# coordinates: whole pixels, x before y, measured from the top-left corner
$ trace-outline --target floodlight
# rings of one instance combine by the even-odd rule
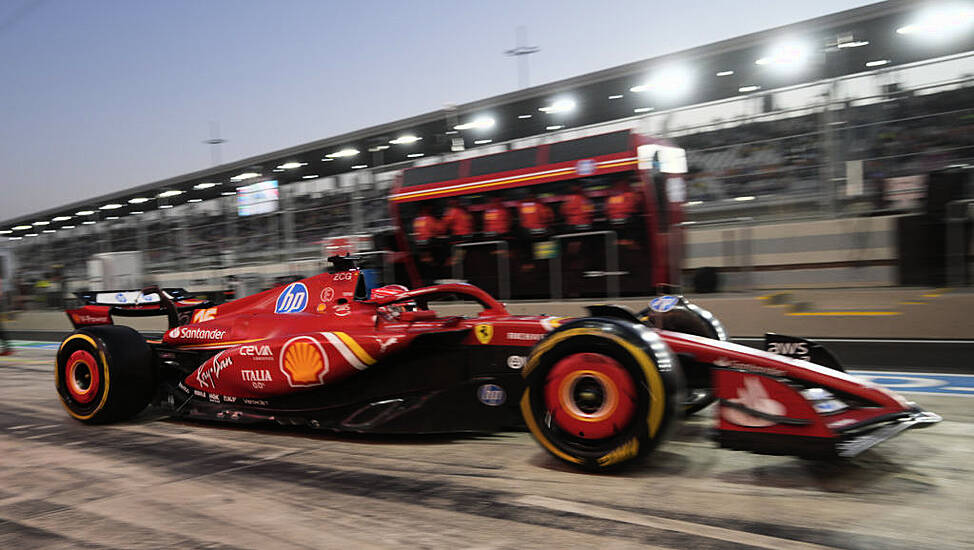
[[[576,106],[575,101],[570,99],[560,99],[547,106],[539,108],[540,111],[550,114],[569,112],[574,110]]]
[[[342,158],[351,157],[359,154],[361,152],[359,150],[352,148],[345,148],[325,156],[332,159],[338,158]]]
[[[255,178],[260,176],[260,174],[255,172],[245,172],[232,177],[231,176],[231,181],[234,182]]]
[[[424,138],[413,135],[404,135],[388,142],[391,144],[397,145],[404,144],[410,144],[414,143],[423,139]]]
[[[903,35],[921,35],[931,39],[942,39],[956,34],[971,25],[974,20],[974,6],[967,4],[941,6],[921,12],[912,22],[902,27],[897,28],[896,33]]]
[[[495,119],[488,117],[480,117],[470,122],[454,126],[455,130],[481,129],[492,128],[495,124]]]
[[[648,80],[644,83],[631,88],[630,91],[635,92],[652,92],[657,95],[664,97],[671,98],[686,95],[691,89],[694,78],[693,72],[688,68],[684,66],[668,66],[660,69],[654,72]]]
[[[772,66],[783,69],[798,69],[804,67],[807,63],[811,55],[812,51],[808,44],[796,41],[788,41],[777,44],[768,51],[766,55],[756,60],[754,64],[765,66]]]

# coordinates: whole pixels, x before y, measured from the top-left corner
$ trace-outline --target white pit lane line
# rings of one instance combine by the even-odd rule
[[[806,549],[826,549],[830,547],[787,539],[751,533],[697,523],[623,511],[605,507],[540,496],[525,495],[514,499],[515,503],[524,506],[538,507],[563,512],[572,513],[589,517],[620,522],[663,530],[673,531],[718,540],[774,550],[783,548]]]
[[[970,397],[974,397],[974,375],[963,374],[914,372],[875,371],[849,371],[849,374],[871,381],[898,393]]]

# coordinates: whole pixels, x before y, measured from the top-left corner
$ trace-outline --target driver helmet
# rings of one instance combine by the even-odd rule
[[[386,320],[391,321],[398,319],[401,313],[404,311],[415,309],[416,305],[414,301],[408,301],[379,307],[377,310]],[[398,296],[408,291],[407,287],[397,284],[392,284],[372,289],[370,296],[370,300],[374,300]]]

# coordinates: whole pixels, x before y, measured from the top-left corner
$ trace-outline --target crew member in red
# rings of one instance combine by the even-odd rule
[[[445,232],[454,237],[468,237],[472,235],[474,231],[473,222],[473,217],[460,203],[457,199],[451,199],[448,207],[441,221],[442,227]]]
[[[427,243],[432,239],[442,234],[442,225],[430,212],[429,207],[423,206],[420,210],[420,215],[413,221],[413,235],[417,243],[423,244]]]
[[[617,181],[613,187],[612,193],[607,201],[606,210],[607,215],[611,223],[617,224],[628,222],[638,209],[638,197],[629,184],[625,181]]]
[[[546,232],[554,217],[551,209],[535,198],[528,197],[521,201],[518,208],[520,219],[520,225],[531,234],[538,234]]]
[[[582,187],[575,183],[571,188],[571,192],[561,204],[560,210],[566,224],[578,229],[591,227],[594,208],[592,203],[584,193]]]
[[[509,233],[511,222],[511,216],[508,208],[504,206],[499,197],[495,196],[489,200],[488,206],[483,215],[483,229],[484,233],[491,236],[502,235]]]

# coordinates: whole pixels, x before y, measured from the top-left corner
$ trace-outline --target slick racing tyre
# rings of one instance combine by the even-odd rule
[[[718,340],[727,340],[727,334],[721,323],[711,312],[681,298],[681,301],[667,311],[663,312],[652,311],[648,309],[641,313],[640,318],[650,325],[661,329]],[[688,416],[703,410],[716,400],[713,389],[710,366],[690,361],[686,361],[682,364],[687,383],[687,392],[683,407],[684,414]]]
[[[645,455],[666,438],[681,413],[683,378],[678,362],[659,337],[646,327],[620,319],[590,318],[567,323],[545,337],[533,350],[523,370],[527,385],[521,401],[522,415],[534,438],[551,454],[564,461],[590,471],[601,471]]]
[[[96,326],[75,331],[62,342],[56,357],[56,388],[62,402],[69,414],[82,422],[94,424],[125,420],[137,414],[145,408],[154,393],[154,382],[151,350],[143,337],[132,328],[121,326]]]

